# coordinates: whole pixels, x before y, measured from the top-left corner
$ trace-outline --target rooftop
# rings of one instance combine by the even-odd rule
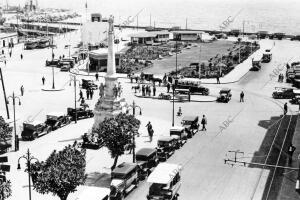
[[[172,33],[181,34],[201,34],[205,32],[201,31],[193,31],[184,30],[180,31],[172,31]]]
[[[129,37],[139,38],[154,37],[156,37],[158,35],[167,35],[171,34],[167,31],[153,31],[149,32],[143,32],[129,35],[131,36]]]

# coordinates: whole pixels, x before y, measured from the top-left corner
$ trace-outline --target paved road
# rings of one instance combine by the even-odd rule
[[[262,192],[264,178],[255,192],[261,172],[259,168],[232,167],[224,164],[223,160],[226,156],[228,150],[240,150],[245,152],[246,160],[250,161],[253,155],[259,148],[267,130],[258,125],[259,120],[269,120],[271,116],[279,116],[282,112],[282,101],[274,101],[270,98],[274,86],[286,86],[285,82],[278,84],[275,79],[271,81],[269,75],[277,63],[299,54],[300,48],[299,43],[287,41],[277,41],[274,50],[274,58],[272,62],[264,65],[260,72],[249,72],[240,82],[225,86],[233,89],[233,99],[227,104],[211,102],[200,103],[196,102],[175,104],[175,111],[181,106],[184,115],[206,115],[208,120],[208,131],[199,133],[172,156],[168,162],[179,163],[184,165],[182,177],[182,187],[180,193],[180,199],[250,199],[256,194],[254,199],[258,199]],[[66,112],[66,108],[74,104],[74,88],[68,85],[69,74],[56,71],[56,86],[64,86],[65,90],[58,92],[41,92],[41,76],[46,75],[46,84],[51,85],[51,68],[44,68],[44,61],[51,56],[51,49],[35,51],[24,51],[19,48],[13,56],[19,59],[19,52],[23,51],[24,60],[8,61],[8,65],[3,68],[8,94],[19,90],[20,85],[24,83],[25,91],[25,96],[21,98],[22,106],[17,107],[17,114],[20,119],[18,125],[30,115],[34,116],[38,113],[35,119],[44,120],[46,112],[55,111],[61,111]],[[60,150],[66,145],[71,143],[78,138],[93,125],[93,119],[87,119],[58,130],[31,142],[21,142],[19,151],[15,153],[8,153],[12,171],[8,175],[12,182],[13,188],[13,195],[9,200],[17,200],[27,197],[28,193],[26,172],[16,170],[18,157],[24,154],[28,147],[38,159],[43,160],[55,149]],[[155,147],[157,138],[161,135],[169,135],[168,131],[171,126],[172,112],[172,102],[159,100],[136,98],[128,80],[121,79],[124,89],[124,96],[129,103],[134,101],[143,108],[143,115],[138,117],[142,122],[140,130],[141,135],[137,140],[137,149],[145,146],[150,147]],[[113,162],[106,148],[95,151],[87,151],[87,173],[108,173]],[[140,187],[128,196],[128,199],[145,199],[148,189],[148,184],[142,182]],[[154,130],[154,141],[149,144],[145,126],[148,121],[152,122]],[[33,191],[33,199],[59,199],[50,195],[42,195]],[[56,55],[63,53],[67,54],[68,50],[62,48],[68,41],[61,39]],[[213,95],[217,95],[222,85],[207,85]],[[221,125],[229,118],[233,120],[229,127],[221,132]],[[239,94],[242,89],[245,94],[245,103],[239,103]],[[131,161],[131,154],[120,157],[119,162]],[[5,115],[5,109],[1,100],[0,111],[1,115]],[[175,124],[179,125],[182,117],[175,117]],[[95,98],[87,102],[92,106],[97,102]],[[261,45],[272,43],[272,41],[264,40]],[[165,91],[165,88],[158,88],[156,92]],[[292,110],[297,110],[296,106],[291,106]],[[104,79],[100,79],[99,84]]]

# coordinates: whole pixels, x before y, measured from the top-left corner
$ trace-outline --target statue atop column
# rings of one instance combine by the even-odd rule
[[[100,99],[99,97],[98,101],[95,106],[94,113],[94,123],[93,127],[96,128],[98,127],[99,123],[103,121],[105,117],[112,117],[122,112],[122,109],[121,102],[126,101],[120,97],[120,91],[118,91],[118,79],[116,75],[115,55],[114,48],[114,17],[111,15],[108,20],[108,50],[107,69],[107,73],[105,77],[105,84],[101,86],[100,94]],[[101,92],[104,88],[104,94]]]

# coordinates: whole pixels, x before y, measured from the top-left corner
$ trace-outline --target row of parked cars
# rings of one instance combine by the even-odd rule
[[[73,58],[63,58],[61,59],[55,59],[49,60],[51,61],[46,60],[46,66],[56,66],[54,67],[60,68],[61,71],[68,71],[72,68],[74,67],[74,66],[77,62],[77,60]]]
[[[46,121],[44,122],[35,120],[28,122],[24,122],[23,125],[23,130],[21,133],[22,140],[33,140],[52,131],[56,130],[71,123],[71,121],[75,121],[76,117],[76,111],[77,109],[77,120],[87,118],[93,117],[94,115],[92,110],[86,109],[85,109],[81,107],[76,109],[72,108],[67,108],[67,114],[66,114],[62,112],[52,112],[47,114],[46,117]]]
[[[162,163],[166,161],[173,155],[175,151],[181,147],[186,143],[188,138],[192,138],[199,130],[198,116],[185,116],[182,121],[182,126],[178,126],[170,128],[170,135],[161,137],[158,139],[156,148],[143,148],[136,152],[136,163],[127,163],[125,162],[117,166],[111,173],[111,184],[109,196],[109,200],[117,200],[122,199],[131,191],[139,185],[139,181],[147,179],[150,184],[149,192],[147,196],[147,200],[175,200],[179,197],[178,193],[180,186],[180,176],[181,166],[176,164]]]

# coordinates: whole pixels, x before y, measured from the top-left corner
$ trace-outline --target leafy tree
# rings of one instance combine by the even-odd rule
[[[111,156],[114,160],[114,162],[111,168],[112,170],[116,167],[118,159],[118,157],[124,154],[126,145],[131,143],[132,135],[133,134],[138,130],[141,122],[132,115],[127,115],[123,113],[121,113],[116,116],[112,118],[105,118],[104,121],[99,124],[98,128],[92,131],[99,135],[97,136],[102,139],[104,143],[104,146],[106,146],[110,152]]]
[[[2,141],[6,141],[10,138],[11,138],[13,128],[9,126],[9,124],[5,122],[5,121],[1,115],[0,117],[0,140]]]
[[[0,199],[3,200],[4,200],[11,196],[12,191],[11,188],[11,183],[10,181],[7,181],[0,183]]]
[[[69,194],[75,191],[77,186],[84,184],[86,178],[85,169],[86,165],[85,156],[86,152],[84,149],[80,150],[77,147],[75,143],[72,145],[67,146],[62,150],[58,152],[54,150],[45,162],[37,162],[31,165],[31,172],[33,183],[34,189],[38,192],[42,194],[53,193],[51,194],[56,195],[62,200],[66,200]]]

